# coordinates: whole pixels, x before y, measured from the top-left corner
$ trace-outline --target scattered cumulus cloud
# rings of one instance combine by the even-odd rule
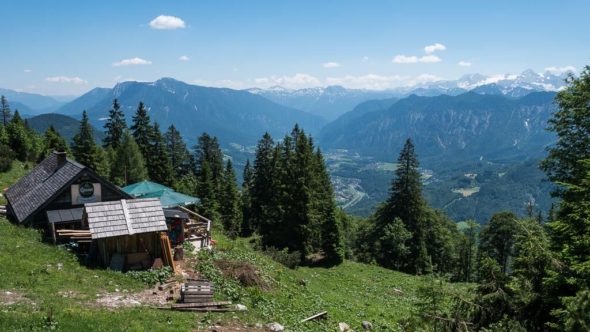
[[[147,65],[152,64],[152,62],[138,57],[128,59],[124,59],[118,62],[113,63],[112,65],[116,67],[121,66],[140,65]]]
[[[553,74],[557,75],[568,72],[575,72],[576,70],[577,69],[573,66],[569,65],[570,66],[558,67],[553,66],[551,67],[546,67],[544,70]]]
[[[367,56],[363,56],[361,60],[363,62],[368,62],[369,61],[369,57]]]
[[[161,15],[150,21],[149,26],[154,29],[161,30],[171,30],[176,29],[185,28],[185,22],[181,19],[179,17],[163,15]]]
[[[428,54],[421,57],[414,56],[396,55],[392,60],[393,63],[403,64],[424,63],[436,63],[442,61],[442,59],[437,56],[432,54]]]
[[[179,57],[179,60],[182,61],[188,61],[191,59],[188,57],[189,56],[183,55]]]
[[[424,48],[424,52],[427,54],[431,54],[435,52],[436,51],[441,51],[446,50],[446,46],[440,43],[436,43],[434,44],[425,46]]]
[[[471,67],[472,65],[472,63],[467,61],[459,61],[458,64],[459,66],[464,67]]]
[[[396,55],[392,60],[393,63],[402,64],[429,63],[435,63],[443,61],[441,58],[433,54],[435,51],[439,51],[446,50],[446,46],[439,43],[434,44],[425,46],[424,49],[425,55],[421,56],[416,56]]]
[[[69,83],[79,85],[83,85],[88,84],[88,81],[84,80],[79,77],[56,76],[55,76],[51,77],[46,77],[46,81],[54,83]]]
[[[342,77],[329,77],[325,80],[326,85],[340,85],[349,88],[375,90],[383,90],[398,86],[404,79],[404,77],[397,75],[385,76],[387,75],[368,74],[358,76],[350,75],[346,75]]]
[[[324,63],[323,66],[325,68],[337,68],[341,66],[339,63],[335,62],[326,62],[328,63]]]
[[[24,71],[23,69],[24,73],[30,73],[33,71],[30,69],[24,69]]]

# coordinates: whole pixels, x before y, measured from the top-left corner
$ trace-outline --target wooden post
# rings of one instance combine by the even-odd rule
[[[51,230],[53,242],[54,246],[56,243],[56,234],[55,223],[51,223],[50,221],[51,226]]]

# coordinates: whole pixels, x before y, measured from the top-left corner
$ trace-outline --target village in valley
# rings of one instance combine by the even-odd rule
[[[4,3],[0,23],[3,43],[0,61],[0,331],[86,331],[321,332],[388,331],[519,332],[590,331],[590,84],[588,6],[584,1],[539,3],[438,1],[404,4],[388,0],[352,1],[113,1],[91,2],[22,0]]]

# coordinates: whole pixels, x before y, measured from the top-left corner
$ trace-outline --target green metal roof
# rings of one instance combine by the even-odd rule
[[[179,206],[184,206],[194,204],[198,202],[198,198],[197,198],[180,193],[174,191],[170,189],[166,190],[162,190],[146,194],[141,197],[144,198],[159,198],[161,203],[162,207],[169,208]]]
[[[169,190],[173,191],[173,189],[157,183],[150,181],[144,180],[144,181],[132,184],[122,188],[123,191],[135,197],[143,197],[144,195],[164,190]]]

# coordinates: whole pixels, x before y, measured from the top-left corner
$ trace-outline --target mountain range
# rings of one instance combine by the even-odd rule
[[[298,123],[309,132],[313,134],[318,132],[325,122],[322,118],[303,111],[277,104],[263,97],[244,91],[222,88],[215,88],[192,85],[169,78],[163,78],[154,82],[129,82],[119,83],[113,89],[96,88],[58,109],[58,113],[79,117],[82,111],[86,110],[92,123],[101,129],[114,99],[118,100],[129,124],[141,100],[144,103],[152,120],[158,122],[164,129],[173,123],[188,141],[194,141],[201,133],[205,132],[218,137],[223,144],[236,143],[252,146],[267,131],[276,137],[280,137],[291,130],[294,124]]]
[[[393,160],[408,136],[414,140],[418,155],[428,163],[437,163],[455,161],[495,160],[512,158],[537,157],[543,155],[546,146],[555,140],[554,136],[546,131],[547,121],[556,108],[553,102],[556,92],[535,92],[519,98],[510,98],[500,95],[482,95],[471,91],[457,96],[442,95],[434,97],[427,97],[412,95],[398,101],[386,100],[379,104],[375,102],[359,104],[355,109],[324,127],[319,136],[320,146],[331,149],[346,149],[385,160]]]
[[[254,88],[245,90],[251,93],[258,94],[279,104],[298,109],[323,117],[328,121],[332,121],[349,111],[362,102],[370,100],[407,97],[411,95],[424,96],[436,96],[444,94],[454,96],[470,91],[482,94],[502,95],[515,98],[521,97],[533,92],[548,91],[559,91],[565,84],[565,79],[570,72],[555,74],[549,71],[541,74],[529,69],[519,74],[490,75],[474,74],[465,75],[455,80],[440,80],[386,90],[376,90],[348,89],[341,86],[334,86],[298,89],[289,89],[277,86],[266,89]]]

